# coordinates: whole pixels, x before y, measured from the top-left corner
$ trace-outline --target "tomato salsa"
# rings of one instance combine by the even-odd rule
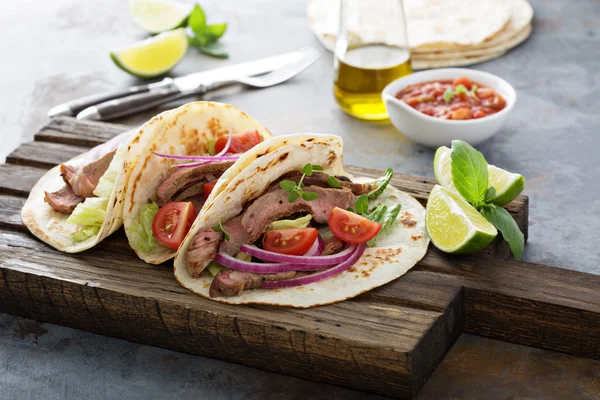
[[[415,109],[427,115],[442,119],[455,120],[465,120],[481,118],[497,113],[506,107],[506,100],[492,89],[472,81],[466,77],[462,77],[455,80],[445,80],[426,82],[408,86],[397,94],[396,98],[406,103]]]

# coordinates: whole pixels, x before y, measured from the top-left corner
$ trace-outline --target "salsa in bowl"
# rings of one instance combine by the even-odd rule
[[[417,72],[391,82],[383,91],[382,96],[392,123],[401,132],[411,140],[430,147],[437,147],[450,144],[453,139],[464,140],[472,145],[476,145],[489,138],[501,129],[516,100],[516,92],[510,84],[498,76],[480,71],[461,68],[445,68]]]

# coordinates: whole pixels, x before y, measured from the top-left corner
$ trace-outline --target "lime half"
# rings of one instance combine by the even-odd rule
[[[153,78],[167,73],[180,61],[187,52],[188,42],[184,27],[176,30],[165,32],[128,47],[115,50],[110,52],[110,56],[117,66],[127,72],[135,76],[142,78]]]
[[[492,165],[488,165],[488,187],[494,187],[496,190],[496,195],[487,201],[503,206],[509,203],[517,197],[523,190],[525,181],[523,176],[519,174],[509,172]],[[458,193],[453,183],[451,165],[451,149],[445,146],[441,146],[436,152],[434,159],[434,174],[438,183],[446,188]]]
[[[130,0],[130,11],[136,25],[150,33],[155,34],[185,26],[187,18],[191,10],[191,7],[175,2],[160,0]]]
[[[426,223],[428,232],[432,242],[437,248],[447,253],[464,254],[478,251],[486,247],[494,238],[497,234],[496,228],[490,223],[473,207],[465,201],[462,197],[437,184],[430,193],[426,210]]]

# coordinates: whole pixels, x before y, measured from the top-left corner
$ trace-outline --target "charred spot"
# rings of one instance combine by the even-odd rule
[[[329,165],[330,165],[335,161],[337,157],[336,153],[332,150],[330,149],[328,153],[328,155],[327,160]]]
[[[410,228],[415,227],[417,223],[416,221],[408,218],[406,219],[402,219],[401,222],[405,227]]]
[[[206,241],[210,241],[210,238],[208,237],[204,237],[205,242]]]
[[[370,272],[368,271],[361,271],[361,275],[366,278],[370,276]]]
[[[414,242],[415,241],[419,240],[423,238],[423,235],[421,234],[417,235],[412,235],[411,238]]]
[[[316,139],[314,138],[309,138],[311,139],[307,139],[307,142],[312,142]]]
[[[281,162],[288,158],[289,153],[285,153],[281,155],[280,154],[279,161]]]
[[[118,201],[118,198],[117,200],[116,196],[113,202],[113,207],[115,207]]]
[[[279,204],[283,204],[283,201],[281,200],[279,200]],[[314,232],[314,231],[313,230],[313,232]]]

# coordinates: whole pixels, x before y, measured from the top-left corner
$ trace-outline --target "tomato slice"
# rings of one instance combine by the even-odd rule
[[[295,255],[303,255],[309,250],[317,238],[318,233],[316,228],[300,228],[296,229],[273,230],[266,232],[263,238],[263,248],[266,250],[282,254]]]
[[[472,84],[473,84],[469,78],[467,77],[460,77],[452,82],[452,85],[455,87],[461,84],[465,86],[467,90],[471,90]]]
[[[232,141],[227,153],[243,153],[254,147],[254,146],[262,141],[261,137],[257,130],[252,130],[254,131],[249,131],[232,135]],[[228,138],[227,134],[219,138],[215,143],[214,148],[216,153],[221,152],[225,148]]]
[[[152,228],[154,237],[162,244],[176,251],[196,218],[196,212],[192,202],[171,202],[161,207],[153,219]]]
[[[204,183],[203,187],[203,191],[204,199],[207,199],[211,193],[214,188],[214,187],[218,181],[219,180],[215,180],[211,181]]]
[[[330,214],[328,220],[328,224],[331,231],[338,239],[348,243],[357,244],[366,243],[378,234],[382,225],[376,222],[370,220],[355,213],[335,207]]]

